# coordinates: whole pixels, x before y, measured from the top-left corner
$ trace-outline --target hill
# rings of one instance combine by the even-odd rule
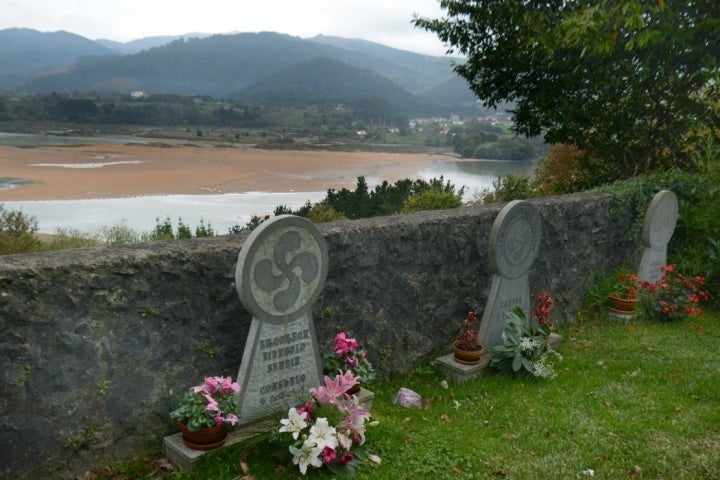
[[[189,34],[166,36],[158,36],[146,37],[126,42],[120,42],[104,39],[97,39],[95,42],[108,48],[119,54],[133,54],[156,47],[165,45],[179,39],[186,38],[204,38],[212,35],[211,34],[195,33],[187,33]]]
[[[294,104],[315,104],[319,102],[350,103],[357,100],[357,92],[369,90],[361,85],[370,80],[375,89],[372,96],[382,99],[395,99],[391,104],[408,106],[413,112],[440,109],[435,112],[460,109],[463,104],[473,105],[473,96],[465,83],[458,80],[451,68],[451,58],[427,56],[395,49],[368,41],[320,36],[308,39],[270,32],[225,35],[199,36],[191,38],[181,37],[162,44],[173,37],[152,37],[122,44],[104,41],[95,42],[70,34],[75,42],[81,41],[86,50],[71,48],[64,37],[58,37],[54,49],[68,49],[67,55],[54,57],[66,63],[49,70],[49,59],[31,76],[25,68],[22,78],[26,81],[20,84],[1,80],[7,69],[0,68],[0,91],[33,93],[68,92],[109,92],[126,94],[139,89],[148,93],[170,93],[188,95],[208,95],[218,98],[252,98],[276,104],[282,99],[291,99]],[[322,68],[314,75],[301,65],[319,58],[340,62],[350,68],[339,68],[339,64],[321,63]],[[19,58],[19,41],[14,40],[6,44],[7,57]],[[311,77],[316,84],[326,83],[326,95],[305,80]],[[342,82],[320,78],[319,71],[326,75],[342,75]],[[141,49],[152,44],[157,46],[122,55],[117,52]],[[11,38],[17,32],[5,30],[0,32]],[[293,84],[297,78],[303,78],[303,87]],[[311,95],[304,100],[298,95],[301,91]],[[47,44],[37,46],[41,50],[52,50]],[[71,52],[85,53],[74,57]]]
[[[442,107],[426,99],[413,95],[396,83],[381,75],[370,70],[358,68],[337,60],[325,58],[314,58],[285,69],[263,80],[235,95],[237,99],[252,103],[268,105],[304,105],[349,104],[356,108],[362,104],[366,109],[372,103],[377,111],[369,118],[391,117],[400,112],[418,115],[441,111]]]
[[[21,83],[29,79],[32,74],[54,67],[75,62],[78,58],[111,55],[117,54],[114,50],[78,35],[62,31],[45,33],[30,29],[13,28],[0,30],[0,87]]]

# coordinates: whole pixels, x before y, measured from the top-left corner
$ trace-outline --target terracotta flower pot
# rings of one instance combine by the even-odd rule
[[[183,441],[187,447],[196,450],[209,450],[218,448],[224,444],[227,436],[227,428],[223,425],[199,430],[194,432],[188,429],[186,425],[181,422],[177,422],[182,432]]]
[[[479,363],[481,357],[484,353],[484,349],[482,345],[478,345],[479,349],[471,351],[462,349],[456,346],[457,340],[452,345],[452,349],[454,353],[454,358],[456,362],[467,365],[471,365]]]
[[[614,294],[609,295],[609,301],[610,307],[618,311],[623,312],[628,312],[630,313],[635,311],[640,301],[638,297],[632,298],[622,298],[618,297]]]

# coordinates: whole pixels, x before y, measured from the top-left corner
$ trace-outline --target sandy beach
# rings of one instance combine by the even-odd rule
[[[234,146],[223,147],[211,142],[192,144],[164,141],[156,144],[136,144],[106,143],[60,146],[56,145],[27,148],[0,145],[0,178],[21,179],[28,182],[15,188],[0,190],[0,201],[61,200],[123,197],[145,195],[188,194],[214,194],[256,192],[316,192],[334,188],[354,188],[358,175],[392,182],[404,178],[414,178],[414,174],[438,160],[454,160],[454,157],[441,155],[356,152],[261,150],[250,147]]]

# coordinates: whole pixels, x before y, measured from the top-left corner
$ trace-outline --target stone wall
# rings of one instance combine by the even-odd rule
[[[149,442],[175,430],[166,416],[183,391],[206,375],[236,375],[251,320],[239,301],[234,284],[234,266],[245,236],[229,235],[211,238],[0,257],[0,361],[3,366],[0,382],[0,476],[63,478],[132,454]],[[321,350],[328,350],[337,331],[345,330],[360,339],[380,374],[408,370],[419,363],[449,351],[449,344],[468,309],[476,309],[480,317],[491,284],[486,257],[491,226],[503,204],[317,225],[328,243],[330,264],[326,285],[313,311]],[[532,201],[543,219],[543,238],[539,254],[530,272],[531,291],[549,290],[555,299],[554,321],[559,324],[572,321],[593,274],[623,264],[638,246],[629,233],[634,213],[607,194],[577,194]]]

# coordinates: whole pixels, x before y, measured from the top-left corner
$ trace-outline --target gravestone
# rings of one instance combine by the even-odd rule
[[[328,268],[328,255],[325,240],[315,226],[305,219],[290,215],[281,215],[264,222],[251,233],[244,244],[237,261],[235,277],[237,291],[241,301],[253,317],[237,379],[241,387],[238,397],[240,424],[244,425],[273,413],[284,411],[307,400],[308,389],[322,384],[322,368],[311,310],[312,305],[323,288]]]
[[[542,222],[537,210],[528,202],[517,200],[509,203],[501,210],[491,229],[489,247],[489,259],[493,276],[490,292],[478,332],[478,340],[485,347],[485,353],[477,364],[467,365],[455,361],[453,353],[436,358],[437,365],[442,374],[457,383],[462,383],[485,375],[489,370],[492,347],[502,343],[502,333],[505,327],[505,312],[512,310],[519,305],[529,319],[530,301],[528,271],[535,259],[539,250],[542,231]],[[559,344],[561,337],[556,334],[552,334],[548,340],[551,345]]]
[[[661,268],[666,264],[667,256],[667,246],[674,232],[678,215],[678,201],[676,196],[672,191],[664,190],[656,194],[650,204],[645,215],[642,234],[642,240],[644,248],[637,276],[639,281],[645,281],[653,283],[661,279],[662,275]]]
[[[489,260],[493,277],[490,291],[479,329],[478,341],[489,351],[495,346],[503,343],[502,334],[506,324],[505,313],[519,307],[524,311],[526,318],[530,319],[530,297],[528,272],[538,254],[542,232],[542,222],[538,212],[532,204],[521,200],[516,200],[508,203],[501,211],[492,226],[489,241]]]
[[[253,317],[237,379],[241,387],[238,397],[240,428],[229,434],[224,447],[265,434],[276,425],[275,421],[264,419],[269,413],[281,412],[308,400],[308,389],[321,384],[321,363],[311,311],[312,303],[316,300],[324,285],[328,266],[327,248],[323,237],[310,221],[291,215],[281,215],[264,222],[248,236],[238,257],[235,276],[236,286],[240,299]],[[181,432],[164,438],[165,455],[172,463],[185,470],[191,470],[206,451],[189,449],[183,442]],[[361,391],[361,398],[372,400],[373,393]]]

